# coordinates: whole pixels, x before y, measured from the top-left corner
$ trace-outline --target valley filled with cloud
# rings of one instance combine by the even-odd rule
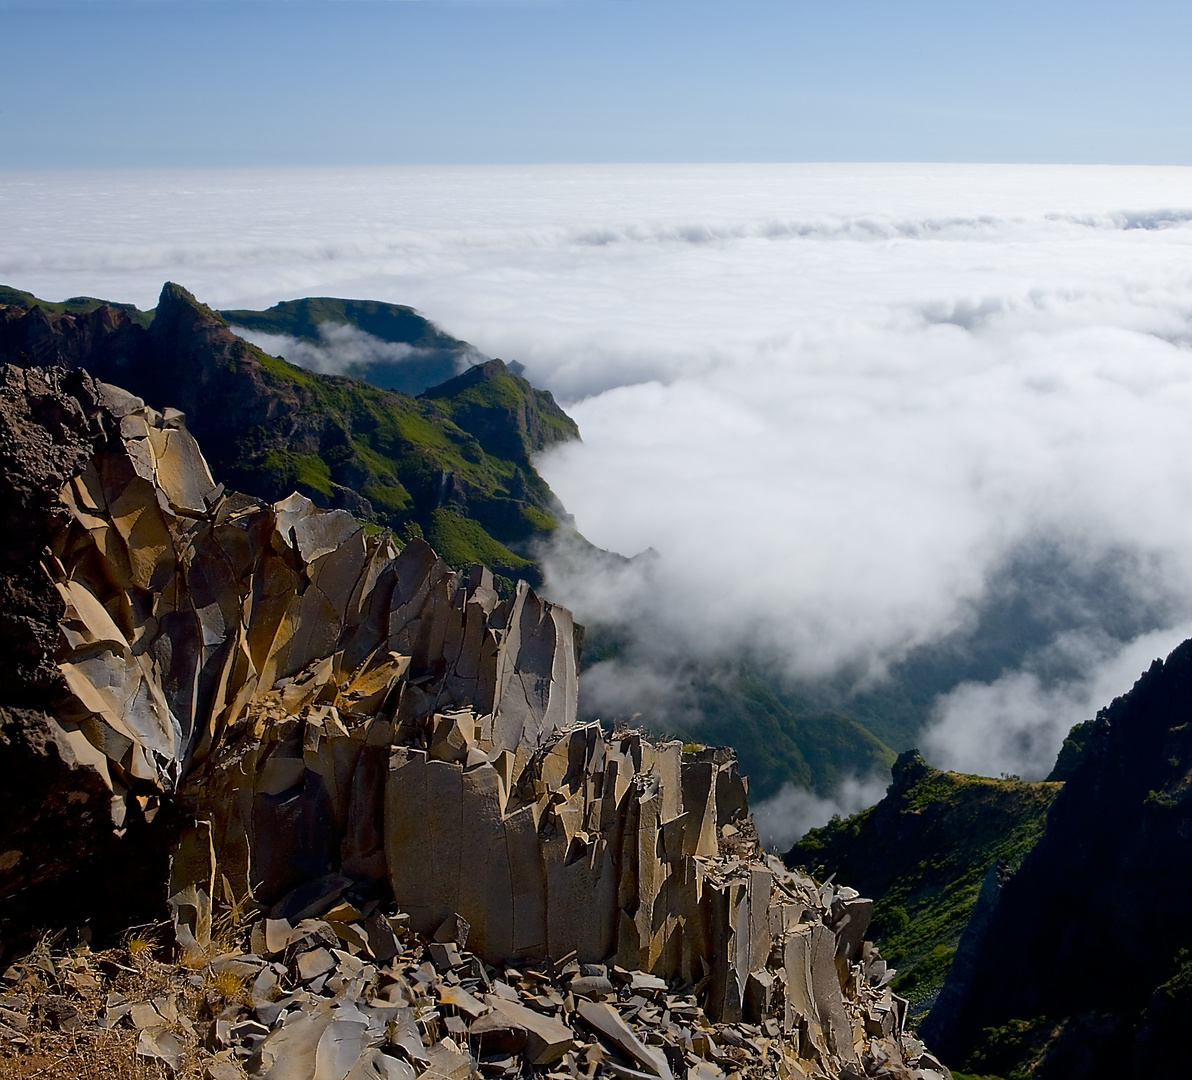
[[[1192,169],[1130,167],[705,165],[335,169],[0,175],[0,281],[54,300],[84,293],[151,307],[164,279],[177,280],[214,308],[251,308],[312,294],[407,303],[487,355],[523,362],[533,383],[551,390],[577,421],[584,439],[550,451],[538,465],[588,541],[636,560],[591,562],[563,543],[546,555],[549,589],[585,622],[634,626],[628,646],[585,676],[590,711],[628,711],[636,700],[688,712],[676,722],[699,725],[676,668],[746,654],[795,685],[827,680],[870,693],[929,650],[981,649],[983,629],[1027,610],[1034,637],[931,700],[919,743],[935,764],[970,771],[1045,776],[1069,726],[1091,716],[1192,629]],[[871,778],[860,775],[831,799],[778,793],[809,820],[874,797]],[[304,362],[333,370],[332,346],[352,359],[373,346],[332,329]]]

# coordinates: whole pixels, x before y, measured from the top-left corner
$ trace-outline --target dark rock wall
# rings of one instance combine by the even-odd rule
[[[47,567],[51,537],[68,527],[71,517],[59,497],[62,487],[118,434],[118,421],[104,405],[105,389],[82,370],[0,368],[0,695],[0,820],[5,822],[0,847],[0,953],[6,956],[41,925],[90,923],[98,934],[158,914],[165,897],[164,876],[174,835],[171,815],[140,814],[132,832],[113,821],[113,792],[100,754],[81,733],[61,724],[55,714],[69,692],[57,663],[65,605]]]
[[[94,382],[83,372],[32,371],[10,366],[0,370],[0,529],[4,540],[0,545],[0,704],[33,707],[44,705],[46,696],[63,684],[53,660],[64,605],[42,564],[54,522],[63,525],[68,516],[57,495],[70,476],[77,474],[106,439]]]
[[[1130,693],[1112,702],[1081,735],[1085,746],[1050,814],[1043,837],[1002,889],[965,979],[967,986],[922,1028],[946,1060],[1005,1075],[1034,1061],[1037,1076],[1080,1078],[1160,1075],[1181,1054],[1189,993],[1187,950],[1192,947],[1192,674],[1192,640],[1144,673]]]

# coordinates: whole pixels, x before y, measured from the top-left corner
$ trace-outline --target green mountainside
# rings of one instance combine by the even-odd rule
[[[1072,732],[1053,773],[1067,777],[1047,816],[1045,829],[1016,872],[1004,875],[982,900],[983,911],[966,932],[962,953],[921,1033],[943,1058],[977,1074],[995,1074],[1010,1080],[1134,1080],[1179,1074],[1186,1052],[1188,1019],[1192,1010],[1192,770],[1192,643],[1190,639],[1150,667],[1129,690]]]
[[[821,879],[832,874],[875,900],[874,938],[888,962],[900,970],[892,987],[911,1002],[910,1015],[919,1019],[935,1004],[990,866],[1000,863],[1015,869],[1042,835],[1049,807],[1064,785],[1057,782],[1024,782],[1013,778],[997,779],[942,771],[929,766],[915,750],[900,755],[892,770],[893,780],[884,799],[873,807],[809,832],[785,855],[788,866],[802,866]]]
[[[0,284],[0,306],[9,306],[29,308],[39,307],[48,313],[57,314],[89,314],[104,306],[108,306],[127,313],[133,322],[147,329],[153,320],[153,312],[142,312],[135,305],[108,301],[86,296],[75,297],[59,302],[51,302],[39,299],[31,293]]]
[[[736,748],[744,772],[750,777],[751,793],[756,800],[771,797],[787,782],[827,795],[837,790],[843,781],[853,776],[887,772],[896,757],[895,752],[854,718],[839,710],[810,711],[776,682],[747,663],[724,663],[696,675],[692,682],[700,723],[689,727],[679,724],[676,735],[713,744],[725,743]]]
[[[343,508],[400,536],[423,535],[452,565],[489,564],[505,589],[519,576],[538,585],[542,575],[532,556],[533,545],[558,527],[561,515],[556,498],[533,467],[530,456],[552,442],[578,437],[578,429],[546,392],[537,391],[498,360],[487,361],[421,398],[384,390],[351,378],[316,374],[269,355],[233,334],[226,321],[181,287],[168,282],[148,329],[125,308],[79,302],[77,311],[58,310],[19,293],[20,304],[0,309],[0,355],[8,362],[87,367],[95,376],[128,388],[155,407],[181,408],[215,471],[232,486],[272,500],[298,490],[321,506]]]
[[[223,310],[219,314],[233,327],[275,335],[286,335],[313,345],[323,344],[325,340],[320,328],[351,326],[389,345],[408,346],[410,351],[399,358],[374,357],[346,364],[342,373],[379,387],[414,394],[446,381],[483,357],[472,346],[445,333],[410,307],[376,301],[315,297],[281,302],[266,310]]]

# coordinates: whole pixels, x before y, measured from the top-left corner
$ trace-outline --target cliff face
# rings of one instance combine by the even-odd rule
[[[1162,1075],[1181,1056],[1188,1008],[1192,1003],[1192,924],[1188,919],[1192,869],[1192,642],[1186,642],[1142,676],[1133,688],[1080,730],[1063,762],[1068,778],[1052,807],[1043,836],[1008,882],[990,882],[984,930],[970,941],[971,960],[957,986],[948,986],[923,1030],[955,1062],[1002,1075],[1077,1078]]]

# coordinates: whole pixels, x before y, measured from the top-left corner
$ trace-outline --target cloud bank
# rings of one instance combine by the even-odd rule
[[[1067,655],[1068,675],[1048,677],[1042,657],[987,684],[959,686],[938,703],[927,749],[943,764],[989,773],[1045,773],[1068,724],[1088,716],[1189,631],[1192,592],[1192,169],[911,165],[457,168],[76,174],[0,176],[0,279],[54,299],[86,292],[151,305],[164,278],[178,279],[215,307],[257,307],[308,294],[366,297],[412,305],[488,354],[516,360],[568,405],[585,439],[546,454],[540,468],[591,541],[629,555],[653,548],[658,556],[598,570],[557,551],[550,561],[550,588],[585,620],[637,620],[653,650],[627,674],[605,667],[591,675],[591,691],[609,702],[683,692],[667,682],[667,650],[712,658],[746,647],[804,679],[848,669],[874,681],[916,647],[965,631],[999,570],[1026,548],[1046,542],[1077,568],[1125,551],[1122,585],[1140,596],[1162,596],[1154,621],[1128,638],[1106,636],[1095,611],[1047,646]]]
[[[834,816],[848,817],[878,802],[885,794],[887,781],[872,777],[863,780],[847,779],[833,797],[825,798],[788,783],[775,795],[753,806],[753,818],[763,847],[783,854],[810,829],[825,824]]]
[[[1066,734],[1076,724],[1094,717],[1098,710],[1129,689],[1155,658],[1165,656],[1176,644],[1192,636],[1192,622],[1187,622],[1121,643],[1095,639],[1078,632],[1059,636],[1050,648],[1078,667],[1074,677],[1050,681],[1031,668],[1013,671],[988,684],[964,683],[938,700],[933,721],[924,734],[923,748],[930,760],[952,770],[990,774],[1010,773],[1031,780],[1044,779]]]
[[[270,334],[235,326],[231,327],[238,335],[272,355],[281,356],[291,363],[323,374],[342,375],[354,367],[383,363],[398,363],[434,354],[430,351],[403,343],[386,341],[351,325],[325,322],[318,325],[319,342],[315,343],[282,334]]]

